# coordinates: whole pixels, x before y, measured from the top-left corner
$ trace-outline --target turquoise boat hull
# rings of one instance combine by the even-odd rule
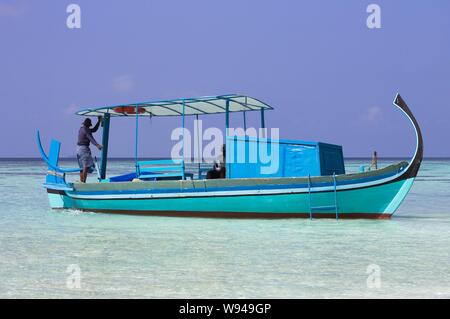
[[[202,196],[161,198],[138,198],[134,199],[126,198],[97,199],[75,198],[76,192],[67,194],[48,193],[51,207],[56,208],[77,209],[86,211],[116,213],[174,216],[225,217],[288,218],[292,217],[321,218],[389,218],[397,209],[407,194],[413,183],[414,179],[412,178],[379,186],[356,189],[343,190],[336,193],[337,204],[337,217],[335,208],[329,203],[334,203],[334,192],[300,193],[287,193],[252,195],[237,195],[231,192],[221,195],[215,195],[202,194]],[[326,207],[320,211],[311,211],[311,203],[320,207]]]
[[[253,178],[233,178],[210,180],[186,180],[123,182],[65,183],[65,173],[72,171],[59,168],[57,164],[59,145],[55,146],[48,157],[44,152],[38,135],[38,143],[43,159],[48,163],[49,171],[44,185],[47,191],[51,207],[57,209],[73,209],[96,212],[172,216],[226,217],[255,218],[289,218],[293,217],[326,218],[388,218],[393,215],[407,195],[419,170],[423,157],[423,142],[419,125],[405,102],[397,94],[394,104],[406,114],[415,129],[416,137],[416,148],[414,156],[410,162],[401,162],[378,170],[353,174],[311,177]]]

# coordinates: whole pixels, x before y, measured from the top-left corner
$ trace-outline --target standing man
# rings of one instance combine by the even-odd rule
[[[83,122],[78,134],[77,151],[77,156],[80,168],[80,181],[85,184],[88,172],[92,172],[91,168],[94,164],[90,148],[90,143],[94,144],[100,151],[103,146],[96,141],[92,135],[94,133],[98,130],[101,122],[101,118],[99,115],[97,123],[91,130],[92,123],[90,119],[86,118]]]
[[[374,167],[376,171],[378,168],[378,160],[377,151],[374,151],[373,154],[371,163],[370,168]]]

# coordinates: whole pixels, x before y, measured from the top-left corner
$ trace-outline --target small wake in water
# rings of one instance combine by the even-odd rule
[[[90,212],[74,209],[63,209],[55,211],[60,214],[63,214],[71,216],[84,215],[93,215],[96,213]],[[53,212],[55,212],[54,210]]]

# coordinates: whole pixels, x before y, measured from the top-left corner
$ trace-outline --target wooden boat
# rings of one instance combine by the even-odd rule
[[[227,151],[226,179],[204,179],[200,173],[195,179],[187,170],[184,161],[150,161],[140,162],[137,157],[137,141],[135,150],[136,171],[130,174],[117,177],[106,178],[108,143],[110,119],[117,116],[128,116],[136,119],[136,142],[138,134],[138,116],[181,116],[183,125],[185,116],[224,113],[226,117],[226,128],[229,128],[229,112],[240,112],[246,112],[259,111],[261,116],[261,127],[264,127],[264,112],[272,109],[269,105],[247,96],[230,95],[140,103],[136,104],[87,109],[76,113],[82,116],[103,116],[103,149],[98,181],[90,183],[66,182],[66,173],[79,172],[79,168],[69,169],[61,168],[58,164],[60,142],[52,140],[49,156],[43,150],[38,131],[37,140],[40,152],[48,167],[45,186],[52,209],[74,209],[92,212],[174,216],[263,218],[372,218],[383,219],[391,217],[406,197],[420,168],[423,155],[423,141],[419,125],[404,100],[397,94],[393,103],[410,119],[416,135],[416,149],[413,157],[409,162],[403,161],[380,169],[346,175],[343,169],[342,148],[319,143],[306,145],[310,150],[319,145],[335,150],[332,171],[320,169],[321,159],[311,165],[295,165],[296,158],[302,163],[301,152],[281,163],[277,172],[265,176],[251,173],[253,168],[261,163],[231,164]],[[297,141],[287,141],[284,145],[286,153],[303,147],[304,143]],[[227,136],[227,150],[231,140]],[[150,169],[144,170],[144,165],[149,165]],[[305,167],[311,172],[305,175]],[[244,144],[250,143],[248,139],[244,139]]]

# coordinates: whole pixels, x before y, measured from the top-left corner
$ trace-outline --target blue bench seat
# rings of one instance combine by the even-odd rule
[[[151,179],[155,180],[176,179],[180,179],[184,180],[188,178],[193,180],[193,174],[185,172],[185,165],[184,160],[153,160],[149,161],[141,161],[137,162],[137,178],[146,180]]]

